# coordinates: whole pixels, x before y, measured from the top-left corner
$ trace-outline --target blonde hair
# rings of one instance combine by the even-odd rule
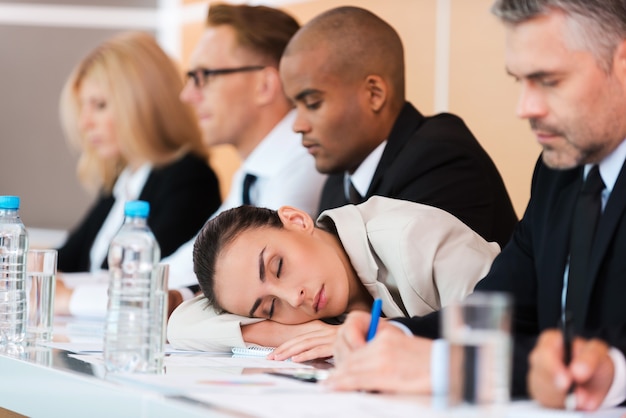
[[[119,174],[127,164],[125,156],[131,155],[143,158],[157,167],[170,162],[189,152],[206,157],[206,150],[203,145],[197,121],[190,107],[179,100],[179,94],[183,87],[183,78],[178,68],[158,45],[153,36],[142,32],[125,32],[101,44],[79,62],[64,85],[60,100],[60,113],[61,123],[69,143],[81,152],[77,167],[77,177],[88,190],[103,190],[109,194]],[[116,136],[120,142],[121,156],[116,159],[102,159],[83,137],[79,124],[80,112],[79,95],[82,83],[87,78],[94,80],[109,90],[109,104],[114,112]]]

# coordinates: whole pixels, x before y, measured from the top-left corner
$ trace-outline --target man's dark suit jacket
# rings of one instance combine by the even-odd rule
[[[170,255],[181,245],[189,240],[198,232],[209,217],[219,207],[221,200],[217,177],[204,159],[191,154],[187,155],[169,165],[152,170],[138,198],[150,202],[150,214],[148,218],[148,224],[152,230],[160,246],[162,258]],[[90,249],[115,200],[111,195],[101,195],[77,228],[72,231],[65,244],[58,251],[58,270],[66,272],[90,271]],[[107,268],[106,258],[101,268]]]
[[[517,218],[500,174],[492,161],[461,119],[451,114],[440,114],[430,117],[424,117],[408,101],[404,106],[387,139],[387,143],[365,198],[377,195],[432,205],[453,214],[487,240],[498,242],[502,248],[508,241],[517,222]],[[348,203],[345,197],[343,183],[344,173],[329,176],[322,192],[320,211],[342,206]]]
[[[528,370],[528,355],[541,331],[558,326],[562,308],[561,296],[565,269],[569,252],[570,225],[577,196],[582,185],[583,167],[562,171],[547,168],[540,159],[535,169],[529,205],[510,242],[496,258],[488,275],[476,285],[476,290],[512,292],[515,305],[513,324],[515,338],[513,368],[513,395],[526,395],[526,377]],[[573,312],[574,316],[584,318],[584,330],[578,330],[584,337],[599,337],[626,354],[626,170],[623,166],[598,225],[591,256],[591,267],[586,304],[578,310]],[[423,318],[397,319],[410,327],[414,333],[434,338],[438,335],[438,313]]]

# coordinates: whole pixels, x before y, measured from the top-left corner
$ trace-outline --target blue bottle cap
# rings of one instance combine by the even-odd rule
[[[0,209],[19,209],[20,205],[20,197],[16,196],[0,196]]]
[[[149,202],[138,200],[133,201],[128,201],[125,205],[125,216],[129,216],[147,218],[149,214],[150,210],[150,206]]]

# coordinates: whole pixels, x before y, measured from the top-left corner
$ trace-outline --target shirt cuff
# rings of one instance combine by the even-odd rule
[[[443,339],[437,339],[433,341],[431,352],[431,365],[430,363],[431,370],[430,377],[431,375],[432,392],[434,396],[439,396],[447,394],[448,390],[449,362],[449,342]]]
[[[75,287],[70,298],[69,310],[72,315],[79,316],[89,316],[103,318],[106,316],[108,297],[108,284],[86,284]]]
[[[414,336],[414,335],[408,327],[404,324],[403,323],[392,320],[387,322],[395,326],[401,330],[408,336]]]
[[[626,398],[626,360],[622,352],[615,348],[611,347],[609,354],[614,366],[614,377],[610,388],[601,406],[602,407],[613,407],[622,403]]]

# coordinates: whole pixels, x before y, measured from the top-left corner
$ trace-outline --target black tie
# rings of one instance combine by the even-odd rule
[[[569,273],[566,306],[566,311],[572,313],[576,329],[580,331],[585,321],[579,314],[584,311],[583,306],[585,295],[586,284],[589,277],[589,261],[596,229],[601,213],[601,193],[605,186],[600,175],[598,166],[594,165],[590,170],[579,194],[574,211],[571,227]]]
[[[359,204],[361,203],[363,199],[362,197],[351,181],[349,183],[349,199],[350,203],[355,204]]]
[[[243,205],[251,205],[250,193],[250,189],[252,185],[257,179],[258,178],[254,175],[250,174],[246,174],[243,182],[242,201]]]

